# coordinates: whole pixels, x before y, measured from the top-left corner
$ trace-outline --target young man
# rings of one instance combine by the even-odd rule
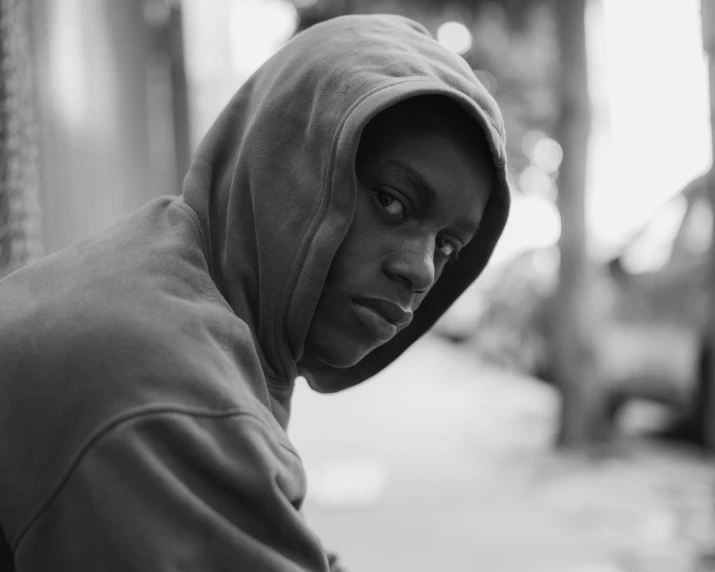
[[[6,539],[5,553],[19,571],[172,570],[327,571],[330,565],[322,546],[298,513],[307,489],[300,458],[286,435],[294,379],[301,373],[317,391],[332,392],[357,384],[384,368],[422,335],[482,271],[505,224],[509,205],[502,120],[494,102],[462,59],[436,43],[420,24],[395,16],[353,16],[322,23],[297,36],[241,87],[199,146],[180,196],[159,198],[111,229],[0,280],[0,526]]]

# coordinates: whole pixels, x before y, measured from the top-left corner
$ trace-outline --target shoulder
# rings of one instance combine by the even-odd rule
[[[4,369],[0,398],[0,463],[8,468],[0,482],[0,526],[6,528],[5,517],[18,525],[71,474],[76,463],[106,442],[127,435],[126,447],[145,447],[147,442],[135,439],[136,435],[165,441],[164,446],[181,449],[181,439],[187,448],[205,448],[215,456],[229,455],[232,444],[238,437],[267,452],[262,458],[268,459],[295,451],[266,405],[251,389],[260,383],[260,368],[252,370],[232,358],[217,340],[196,338],[208,335],[201,323],[188,318],[163,324],[154,313],[147,310],[148,321],[117,315],[111,320],[81,320],[64,326],[62,331],[43,331],[38,325],[36,335],[15,352],[0,351],[0,360]],[[237,343],[248,356],[253,354],[250,338]],[[139,433],[128,431],[129,427],[144,427]],[[157,440],[151,446],[161,451],[163,445]]]
[[[266,385],[250,331],[210,289],[210,278],[201,264],[201,257],[192,253],[201,247],[188,239],[173,239],[170,224],[162,240],[152,240],[145,250],[118,251],[110,236],[76,246],[0,281],[0,464],[8,468],[0,482],[0,527],[4,515],[18,513],[12,507],[45,492],[86,444],[120,420],[160,411],[200,411],[211,417],[231,412],[257,419],[268,429],[268,437],[291,447],[269,410],[267,397],[259,393]],[[154,262],[178,251],[190,254],[177,257],[177,264],[168,269]]]

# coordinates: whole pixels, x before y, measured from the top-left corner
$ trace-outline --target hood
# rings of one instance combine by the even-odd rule
[[[351,225],[357,190],[354,162],[361,131],[373,116],[403,99],[426,94],[443,94],[459,102],[486,134],[496,168],[495,183],[478,232],[454,264],[447,268],[422,304],[410,326],[349,369],[326,368],[306,376],[311,387],[321,392],[337,391],[355,385],[381,371],[430,328],[484,268],[505,225],[509,206],[503,121],[494,100],[476,78],[466,61],[434,40],[423,26],[404,17],[389,15],[339,17],[314,26],[295,36],[241,87],[217,119],[198,148],[184,182],[183,201],[195,211],[200,222],[205,254],[214,281],[237,316],[246,322],[252,333],[271,390],[289,388],[298,374],[296,364],[302,355],[304,341],[333,257]]]

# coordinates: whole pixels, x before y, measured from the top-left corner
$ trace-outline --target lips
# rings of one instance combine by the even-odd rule
[[[410,310],[405,310],[397,304],[387,300],[375,298],[360,298],[354,300],[353,306],[357,316],[369,332],[375,337],[382,341],[386,341],[392,338],[400,330],[410,324],[413,318],[413,314]]]

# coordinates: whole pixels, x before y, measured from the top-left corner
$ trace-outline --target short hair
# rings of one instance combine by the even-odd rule
[[[362,144],[378,135],[377,131],[386,120],[394,121],[408,129],[418,129],[421,123],[419,119],[434,121],[438,124],[459,133],[474,145],[477,154],[492,170],[493,175],[495,170],[493,156],[484,130],[462,105],[454,98],[441,94],[425,94],[411,97],[401,101],[381,111],[372,118],[363,129],[356,156],[356,162],[363,161],[372,150],[369,146]]]

